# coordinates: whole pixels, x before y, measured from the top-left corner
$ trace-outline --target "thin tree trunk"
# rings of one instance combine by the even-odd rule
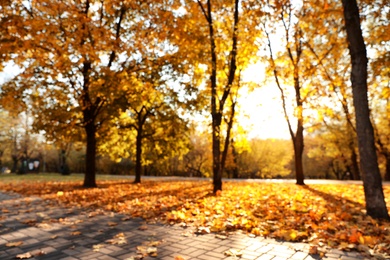
[[[96,170],[96,128],[94,124],[94,122],[89,122],[85,127],[87,138],[86,160],[86,171],[84,179],[84,183],[83,186],[86,187],[96,187],[96,174],[95,176]]]
[[[213,163],[213,192],[216,193],[222,190],[222,180],[221,157],[220,144],[221,146],[220,140],[220,136],[221,114],[216,112],[215,116],[213,113],[213,117],[212,128],[213,126],[212,135],[212,141]]]
[[[351,147],[351,159],[350,157],[351,163],[351,175],[354,181],[355,180],[361,180],[361,178],[359,168],[357,155],[354,147]]]
[[[137,130],[136,143],[136,159],[135,174],[135,178],[134,183],[141,183],[142,166],[141,162],[142,158],[142,125],[140,129],[139,127]]]
[[[303,127],[299,127],[293,142],[294,148],[295,169],[296,173],[296,184],[300,185],[304,185],[303,161],[303,159],[302,161],[304,145],[303,131]]]
[[[237,161],[238,154],[235,147],[234,141],[235,140],[231,139],[231,143],[233,159],[234,162],[233,175],[232,177],[235,179],[238,179],[238,159]]]
[[[355,109],[357,134],[360,158],[360,163],[366,202],[366,209],[369,216],[376,218],[390,219],[385,202],[375,146],[374,133],[370,118],[367,90],[367,58],[366,49],[360,25],[359,9],[356,0],[342,0],[348,43],[352,64],[351,78],[353,95],[353,101]]]
[[[211,64],[210,85],[211,83],[211,105],[212,127],[212,141],[213,175],[213,192],[216,193],[222,190],[222,181],[223,161],[221,157],[221,137],[222,139],[221,130],[222,118],[224,110],[224,106],[229,94],[235,78],[237,49],[238,40],[237,33],[238,29],[239,5],[239,0],[235,0],[234,5],[234,20],[232,42],[232,49],[230,53],[230,63],[228,77],[226,86],[224,87],[222,96],[220,99],[217,92],[217,56],[215,38],[213,16],[211,5],[211,0],[207,0],[207,11],[204,7],[202,3],[198,0],[198,3],[208,23],[210,44]],[[230,143],[228,139],[226,143]]]
[[[289,132],[293,143],[294,151],[294,161],[296,180],[296,184],[300,185],[304,185],[303,157],[304,143],[304,138],[303,131],[304,133],[303,118],[303,103],[301,98],[300,89],[301,88],[299,78],[299,66],[300,56],[302,52],[301,46],[301,42],[296,42],[296,58],[294,59],[290,45],[285,46],[289,55],[290,60],[294,68],[293,76],[294,82],[295,98],[297,113],[297,125],[296,132],[294,132],[289,116],[287,111],[286,96],[283,89],[279,79],[279,75],[276,66],[274,57],[269,33],[267,32],[265,24],[263,24],[267,38],[267,43],[270,55],[270,59],[273,73],[277,86],[281,94],[282,106],[284,114],[288,127]],[[288,34],[288,30],[287,26],[284,21],[283,14],[282,16],[282,20],[286,30],[286,41],[289,42]]]

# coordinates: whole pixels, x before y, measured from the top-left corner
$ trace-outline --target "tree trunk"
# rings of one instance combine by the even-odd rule
[[[357,156],[356,152],[354,147],[351,147],[351,166],[350,168],[351,172],[351,176],[353,179],[354,180],[361,180],[361,178],[359,168]]]
[[[96,187],[96,175],[95,177],[96,169],[96,126],[95,126],[93,121],[89,121],[86,125],[85,127],[87,138],[86,160],[86,171],[84,179],[84,183],[83,186],[86,187]]]
[[[17,167],[19,159],[18,159],[17,155],[12,155],[12,158],[13,164],[11,172],[14,173],[16,173],[18,169]]]
[[[290,129],[290,134],[292,138],[294,147],[295,168],[296,174],[296,185],[304,185],[303,158],[304,142],[304,138],[303,131],[304,133],[303,118],[303,102],[301,96],[300,90],[301,88],[299,78],[299,59],[301,51],[300,52],[300,47],[297,47],[297,58],[295,62],[291,57],[291,60],[294,65],[294,86],[296,97],[295,96],[296,101],[297,115],[297,129],[294,137],[293,133]]]
[[[296,179],[296,184],[300,185],[304,185],[304,181],[303,164],[302,159],[304,146],[303,127],[298,123],[298,129],[296,133],[294,140],[293,138],[294,154],[295,165]],[[300,120],[297,121],[299,122]]]
[[[140,129],[139,127],[137,130],[136,143],[136,159],[135,174],[135,178],[134,183],[141,183],[142,163],[141,165],[142,153],[142,125]]]
[[[211,88],[211,105],[212,127],[212,143],[213,165],[213,192],[215,193],[222,190],[222,172],[224,167],[223,162],[225,161],[221,157],[221,137],[222,139],[221,130],[222,117],[224,112],[224,107],[226,100],[229,96],[232,85],[235,78],[237,49],[238,39],[237,35],[238,30],[239,6],[239,0],[235,0],[234,5],[234,19],[232,41],[232,49],[230,53],[230,59],[228,77],[227,83],[222,91],[223,93],[221,98],[219,98],[217,90],[217,52],[213,24],[214,26],[211,0],[207,0],[207,10],[203,6],[200,0],[197,1],[205,17],[208,24],[210,44],[211,66],[210,82]],[[229,144],[229,138],[226,143]]]
[[[366,209],[369,216],[376,218],[390,219],[385,202],[375,146],[374,134],[372,125],[370,120],[370,116],[367,92],[367,58],[366,49],[360,25],[359,9],[356,0],[342,0],[348,43],[352,65],[351,77],[353,96],[353,103],[355,108],[356,124],[360,159],[360,163],[366,202]]]
[[[234,140],[232,139],[231,138],[231,143],[233,159],[234,165],[232,177],[234,179],[238,179],[238,159],[237,161],[238,154],[235,148]]]
[[[215,113],[214,115],[213,113],[212,125],[213,129],[212,130],[212,142],[213,164],[213,192],[215,193],[222,190],[222,176],[221,161],[220,138],[221,114],[217,113]]]
[[[387,153],[386,158],[386,170],[384,178],[384,181],[390,181],[390,157]]]

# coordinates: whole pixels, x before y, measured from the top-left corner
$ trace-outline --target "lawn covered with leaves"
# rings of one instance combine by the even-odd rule
[[[211,194],[212,184],[208,181],[146,181],[141,184],[131,184],[132,179],[124,180],[98,180],[99,187],[87,189],[81,187],[82,181],[36,180],[32,179],[21,181],[0,178],[0,190],[17,192],[26,195],[34,195],[53,201],[54,205],[59,202],[69,206],[88,208],[98,208],[123,213],[133,217],[140,217],[153,222],[157,221],[170,224],[181,223],[188,226],[193,226],[199,233],[220,232],[227,234],[231,231],[242,230],[252,236],[261,236],[279,239],[286,241],[300,241],[307,242],[320,247],[331,247],[346,250],[358,250],[373,254],[378,252],[383,255],[390,254],[390,221],[375,220],[365,215],[365,207],[364,194],[361,185],[316,185],[298,186],[293,184],[273,183],[252,183],[228,182],[224,183],[224,191],[215,196]],[[385,185],[384,190],[389,210],[390,208],[390,187]]]

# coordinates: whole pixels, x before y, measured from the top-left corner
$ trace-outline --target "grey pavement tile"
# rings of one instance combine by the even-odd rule
[[[61,251],[63,252],[63,253],[70,256],[75,256],[79,254],[80,253],[76,250],[72,249],[65,249]]]
[[[224,257],[220,258],[222,257],[217,256],[213,256],[208,254],[203,254],[205,255],[201,255],[197,257],[198,259],[207,260],[217,260],[224,259]]]
[[[115,257],[127,254],[130,254],[128,253],[132,251],[127,250],[121,249],[122,250],[114,251],[108,254],[109,255],[115,258]]]
[[[274,249],[268,252],[267,254],[273,255],[278,257],[282,257],[286,259],[287,259],[293,256],[295,252],[289,250],[287,251],[279,250],[274,248]]]
[[[273,260],[283,260],[290,259],[285,257],[279,256],[275,256],[275,257],[271,259]]]
[[[221,253],[214,252],[212,251],[208,251],[210,252],[206,252],[205,255],[206,256],[211,256],[216,258],[221,259],[225,258],[225,256],[223,252]],[[201,256],[197,257],[200,258],[201,258]]]
[[[192,253],[193,252],[198,251],[198,248],[194,247],[189,247],[185,249],[179,252],[184,255],[188,255]]]
[[[253,260],[258,258],[258,255],[253,255],[244,253],[241,257],[243,259]]]
[[[222,253],[230,249],[231,249],[231,247],[225,246],[221,246],[219,247],[214,250],[215,251],[213,252]]]
[[[105,255],[99,252],[94,252],[93,251],[79,255],[77,255],[78,258],[82,260],[87,260],[96,259],[102,256],[103,256]]]
[[[103,256],[98,257],[95,259],[104,260],[116,260],[116,258],[111,257],[107,255],[103,255]]]
[[[264,254],[259,257],[255,259],[257,260],[270,260],[274,258],[274,256],[272,255]]]
[[[169,256],[175,255],[179,255],[179,254],[177,251],[176,253],[168,249],[163,249],[165,250],[160,249],[162,250],[159,250],[158,255],[159,258]]]
[[[212,251],[219,247],[219,245],[206,243],[202,243],[202,244],[195,245],[196,248],[201,249],[208,251]]]
[[[296,252],[289,258],[292,260],[301,260],[305,259],[308,255],[308,253],[302,252]]]
[[[18,248],[12,248],[4,251],[9,255],[17,256],[15,255],[19,254],[24,253],[24,251],[22,249]]]
[[[262,254],[272,251],[275,245],[269,244],[264,245],[266,246],[261,247],[255,251],[258,253],[264,253]]]
[[[189,255],[192,257],[196,257],[204,254],[207,252],[204,250],[199,250],[199,249],[195,251],[190,253]]]
[[[175,253],[181,252],[182,250],[186,249],[185,247],[183,248],[175,247],[175,245],[162,245],[164,246],[159,246],[159,247],[162,251],[167,250],[171,251]]]

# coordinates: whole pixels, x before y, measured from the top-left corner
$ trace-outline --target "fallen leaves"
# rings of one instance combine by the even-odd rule
[[[28,259],[34,257],[31,253],[28,252],[26,253],[16,255],[16,259]]]
[[[16,255],[15,259],[27,259],[32,258],[37,256],[41,256],[46,254],[47,253],[41,250],[39,250],[37,251],[28,252]]]
[[[144,257],[149,256],[153,257],[157,257],[158,255],[158,251],[157,246],[161,244],[163,242],[161,241],[148,241],[150,242],[145,242],[141,245],[136,247],[138,255]]]
[[[18,241],[14,242],[10,242],[6,243],[6,246],[9,247],[17,247],[23,244],[23,241]]]
[[[225,250],[224,255],[227,256],[240,257],[242,256],[242,252],[239,250],[234,249],[230,249],[226,251]]]
[[[361,185],[321,185],[301,186],[279,183],[232,183],[228,182],[224,184],[224,191],[216,196],[211,195],[211,182],[192,182],[188,181],[174,182],[145,182],[139,185],[134,185],[124,181],[103,181],[98,183],[100,188],[84,189],[80,187],[80,183],[70,182],[49,182],[1,183],[0,189],[17,192],[27,195],[38,195],[45,199],[58,201],[66,205],[87,208],[95,211],[103,209],[122,213],[128,215],[121,221],[125,221],[132,217],[140,217],[150,222],[158,221],[173,224],[179,224],[184,227],[193,225],[196,234],[207,234],[213,232],[220,233],[241,230],[253,236],[269,237],[289,241],[298,241],[309,242],[318,248],[327,247],[339,248],[345,250],[356,250],[373,253],[378,252],[386,253],[390,252],[389,222],[376,220],[365,215],[364,193]],[[75,224],[69,219],[59,219],[60,223],[68,225]],[[385,197],[390,198],[390,186],[384,186]],[[108,223],[113,228],[117,223]],[[29,223],[26,219],[26,224],[34,224],[34,220]],[[90,218],[99,213],[91,213]],[[140,231],[147,227],[141,226]],[[390,201],[388,201],[388,207],[390,210]]]
[[[120,245],[127,244],[127,241],[125,236],[124,233],[120,233],[116,235],[113,237],[114,238],[107,241],[107,242],[114,245]]]

